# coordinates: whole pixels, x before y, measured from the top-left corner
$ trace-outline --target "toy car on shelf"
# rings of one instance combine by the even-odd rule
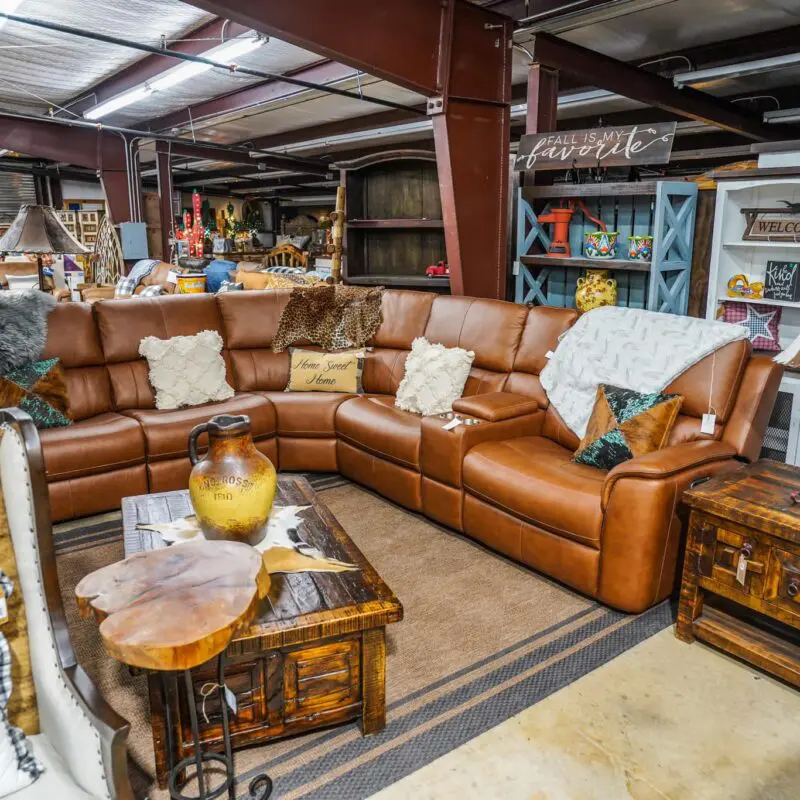
[[[433,265],[428,267],[425,272],[426,276],[431,277],[449,276],[450,272],[449,267],[444,261],[440,261],[437,265]]]

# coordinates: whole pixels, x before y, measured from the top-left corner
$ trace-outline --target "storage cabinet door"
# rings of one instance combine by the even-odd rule
[[[800,555],[794,554],[778,548],[773,548],[765,584],[764,599],[779,606],[783,610],[797,617],[800,623]]]
[[[715,534],[704,548],[704,554],[700,561],[702,575],[728,588],[756,597],[762,597],[764,578],[769,558],[769,546],[760,541],[754,536],[717,526]],[[736,578],[741,555],[745,557],[747,565],[743,583]]]
[[[284,658],[284,721],[288,724],[300,718],[307,718],[328,710],[344,706],[360,701],[360,641],[353,639],[287,652]]]

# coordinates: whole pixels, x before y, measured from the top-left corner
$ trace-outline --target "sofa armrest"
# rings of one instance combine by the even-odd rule
[[[606,508],[615,484],[624,478],[662,479],[690,469],[695,469],[706,464],[733,459],[736,455],[736,449],[728,443],[710,440],[697,440],[676,445],[624,462],[608,472],[603,489],[602,508]]]
[[[453,402],[453,412],[481,419],[486,421],[495,422],[522,416],[536,412],[540,408],[540,404],[534,399],[528,396],[504,392],[496,392],[461,398]]]

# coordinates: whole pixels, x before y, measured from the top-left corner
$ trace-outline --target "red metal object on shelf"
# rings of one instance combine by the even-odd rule
[[[571,257],[571,250],[569,242],[569,226],[573,215],[577,209],[581,210],[586,217],[596,223],[601,231],[606,231],[607,227],[605,223],[592,215],[582,200],[578,199],[565,200],[566,205],[552,209],[546,214],[538,216],[538,223],[552,223],[555,227],[548,252],[548,256],[567,258]]]
[[[439,261],[437,265],[433,265],[428,267],[425,272],[426,276],[431,277],[448,276],[450,275],[450,271],[449,267],[445,261]]]

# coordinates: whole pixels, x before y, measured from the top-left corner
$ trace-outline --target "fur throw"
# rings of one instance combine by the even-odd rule
[[[56,299],[51,295],[36,289],[23,292],[0,292],[0,376],[22,366],[38,360],[44,349],[47,336],[47,316],[56,304]]]
[[[290,299],[281,316],[278,331],[272,345],[273,352],[281,352],[295,343],[309,342],[328,350],[342,349],[350,347],[363,347],[376,333],[382,322],[382,288],[367,288],[326,284],[315,287],[298,287],[292,290]]]

